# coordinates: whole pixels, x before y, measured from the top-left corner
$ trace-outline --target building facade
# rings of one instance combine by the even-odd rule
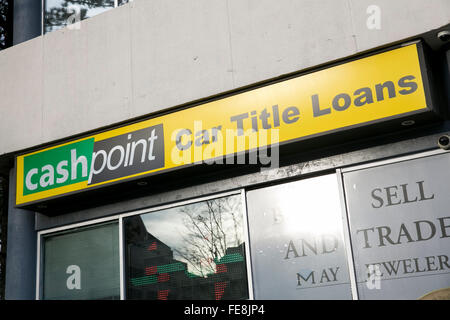
[[[450,2],[446,0],[418,1],[357,0],[283,1],[224,0],[156,1],[143,0],[125,1],[13,0],[12,46],[0,52],[0,172],[2,180],[2,251],[6,258],[0,269],[5,278],[5,299],[138,299],[158,300],[286,299],[420,299],[450,297],[450,216],[446,207],[450,204],[450,119]]]

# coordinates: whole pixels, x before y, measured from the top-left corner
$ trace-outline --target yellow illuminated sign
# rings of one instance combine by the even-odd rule
[[[429,111],[422,74],[418,43],[402,47],[299,76],[158,117],[125,126],[16,157],[17,175],[17,188],[16,205],[23,205],[63,195],[185,166],[203,162],[279,143],[283,144],[375,122]]]

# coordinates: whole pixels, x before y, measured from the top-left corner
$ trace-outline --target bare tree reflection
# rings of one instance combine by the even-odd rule
[[[240,203],[235,196],[209,200],[195,206],[187,206],[183,207],[178,211],[184,215],[183,223],[187,231],[179,235],[183,241],[183,246],[174,249],[175,253],[183,258],[193,268],[192,273],[204,277],[216,272],[216,264],[226,253],[227,248],[240,246],[242,241],[241,236],[242,221],[240,211]]]
[[[45,32],[49,32],[69,24],[70,17],[76,12],[72,9],[77,6],[80,10],[79,15],[80,20],[87,19],[89,10],[99,8],[114,8],[114,0],[59,0],[54,6],[50,6],[50,3],[54,3],[47,0],[45,14]]]
[[[12,45],[13,18],[13,1],[9,0],[0,0],[0,50],[4,49]]]
[[[245,258],[245,245],[243,237],[243,223],[241,201],[240,196],[230,196],[186,205],[127,218],[124,220],[127,267],[127,297],[134,299],[246,299],[248,295]]]

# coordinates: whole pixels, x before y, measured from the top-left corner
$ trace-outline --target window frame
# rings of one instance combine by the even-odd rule
[[[351,241],[349,227],[349,223],[346,204],[345,193],[341,168],[336,168],[332,171],[326,170],[321,170],[311,175],[308,175],[304,177],[297,177],[294,179],[283,179],[273,184],[266,184],[259,186],[256,188],[246,189],[246,191],[263,189],[268,187],[286,184],[288,183],[311,179],[328,175],[334,175],[336,179],[338,188],[338,196],[340,205],[339,210],[339,217],[341,220],[341,230],[343,238],[343,243],[345,247],[346,262],[349,275],[349,280],[351,300],[359,300],[358,296],[355,270],[353,262],[354,258],[351,245]],[[292,300],[296,302],[301,300]]]
[[[118,221],[119,235],[119,268],[120,290],[120,300],[126,300],[125,288],[126,290],[125,276],[124,236],[123,219],[129,217],[191,204],[224,197],[236,195],[240,195],[241,203],[241,211],[243,222],[243,233],[245,244],[246,265],[247,273],[247,286],[249,294],[249,300],[254,300],[253,287],[253,281],[251,264],[247,210],[246,196],[244,188],[235,190],[189,199],[158,206],[126,212],[106,217],[58,227],[39,231],[37,234],[37,252],[36,275],[36,300],[41,300],[43,292],[43,272],[44,268],[43,247],[44,244],[43,237],[64,232],[69,232],[74,231],[78,228],[93,226]]]
[[[46,236],[58,235],[64,232],[76,232],[76,229],[80,228],[89,227],[93,227],[108,223],[116,222],[120,222],[118,214],[113,216],[78,223],[54,228],[38,232],[37,237],[37,252],[36,275],[36,300],[42,300],[43,290],[43,275],[44,267],[43,269],[44,259],[42,253],[44,252],[43,248],[44,244],[43,238]],[[119,259],[121,259],[121,245],[120,238],[120,223],[118,223],[119,231]],[[119,264],[120,275],[121,277],[122,271]]]

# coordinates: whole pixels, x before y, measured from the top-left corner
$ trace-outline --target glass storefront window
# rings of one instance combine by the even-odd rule
[[[241,195],[233,195],[171,208],[130,217],[124,219],[126,299],[195,300],[249,299]]]
[[[450,216],[448,209],[450,202],[450,194],[448,186],[450,179],[450,155],[446,153],[421,158],[363,168],[351,169],[343,174],[350,226],[352,247],[354,256],[359,299],[411,299],[449,297],[450,287]]]
[[[449,153],[340,169],[341,186],[335,173],[246,191],[247,209],[244,205],[243,195],[232,192],[212,198],[205,198],[149,210],[142,214],[129,213],[109,218],[119,220],[123,228],[119,229],[117,221],[63,231],[47,230],[41,232],[39,289],[41,299],[119,299],[123,292],[125,299],[166,300],[279,299],[287,300],[324,299],[431,299],[447,297],[450,290],[450,260],[449,256],[450,216],[445,213],[450,199],[447,185],[450,178],[450,171],[446,170],[450,160]],[[251,270],[247,270],[247,256],[251,258]],[[248,215],[248,235],[245,229]],[[342,213],[344,201],[346,213]]]
[[[103,225],[87,227],[56,234],[47,235],[43,237],[42,274],[42,299],[51,300],[68,300],[72,299],[79,300],[89,299],[93,300],[108,299],[116,300],[120,298],[119,234],[118,223],[108,223]]]
[[[247,200],[252,263],[255,299],[288,299],[297,300],[320,299],[352,299],[352,293],[343,232],[342,214],[338,181],[335,174],[331,174],[259,189],[247,192]]]
[[[45,0],[44,19],[44,33],[50,32],[80,21],[94,16],[115,7],[115,0]]]

